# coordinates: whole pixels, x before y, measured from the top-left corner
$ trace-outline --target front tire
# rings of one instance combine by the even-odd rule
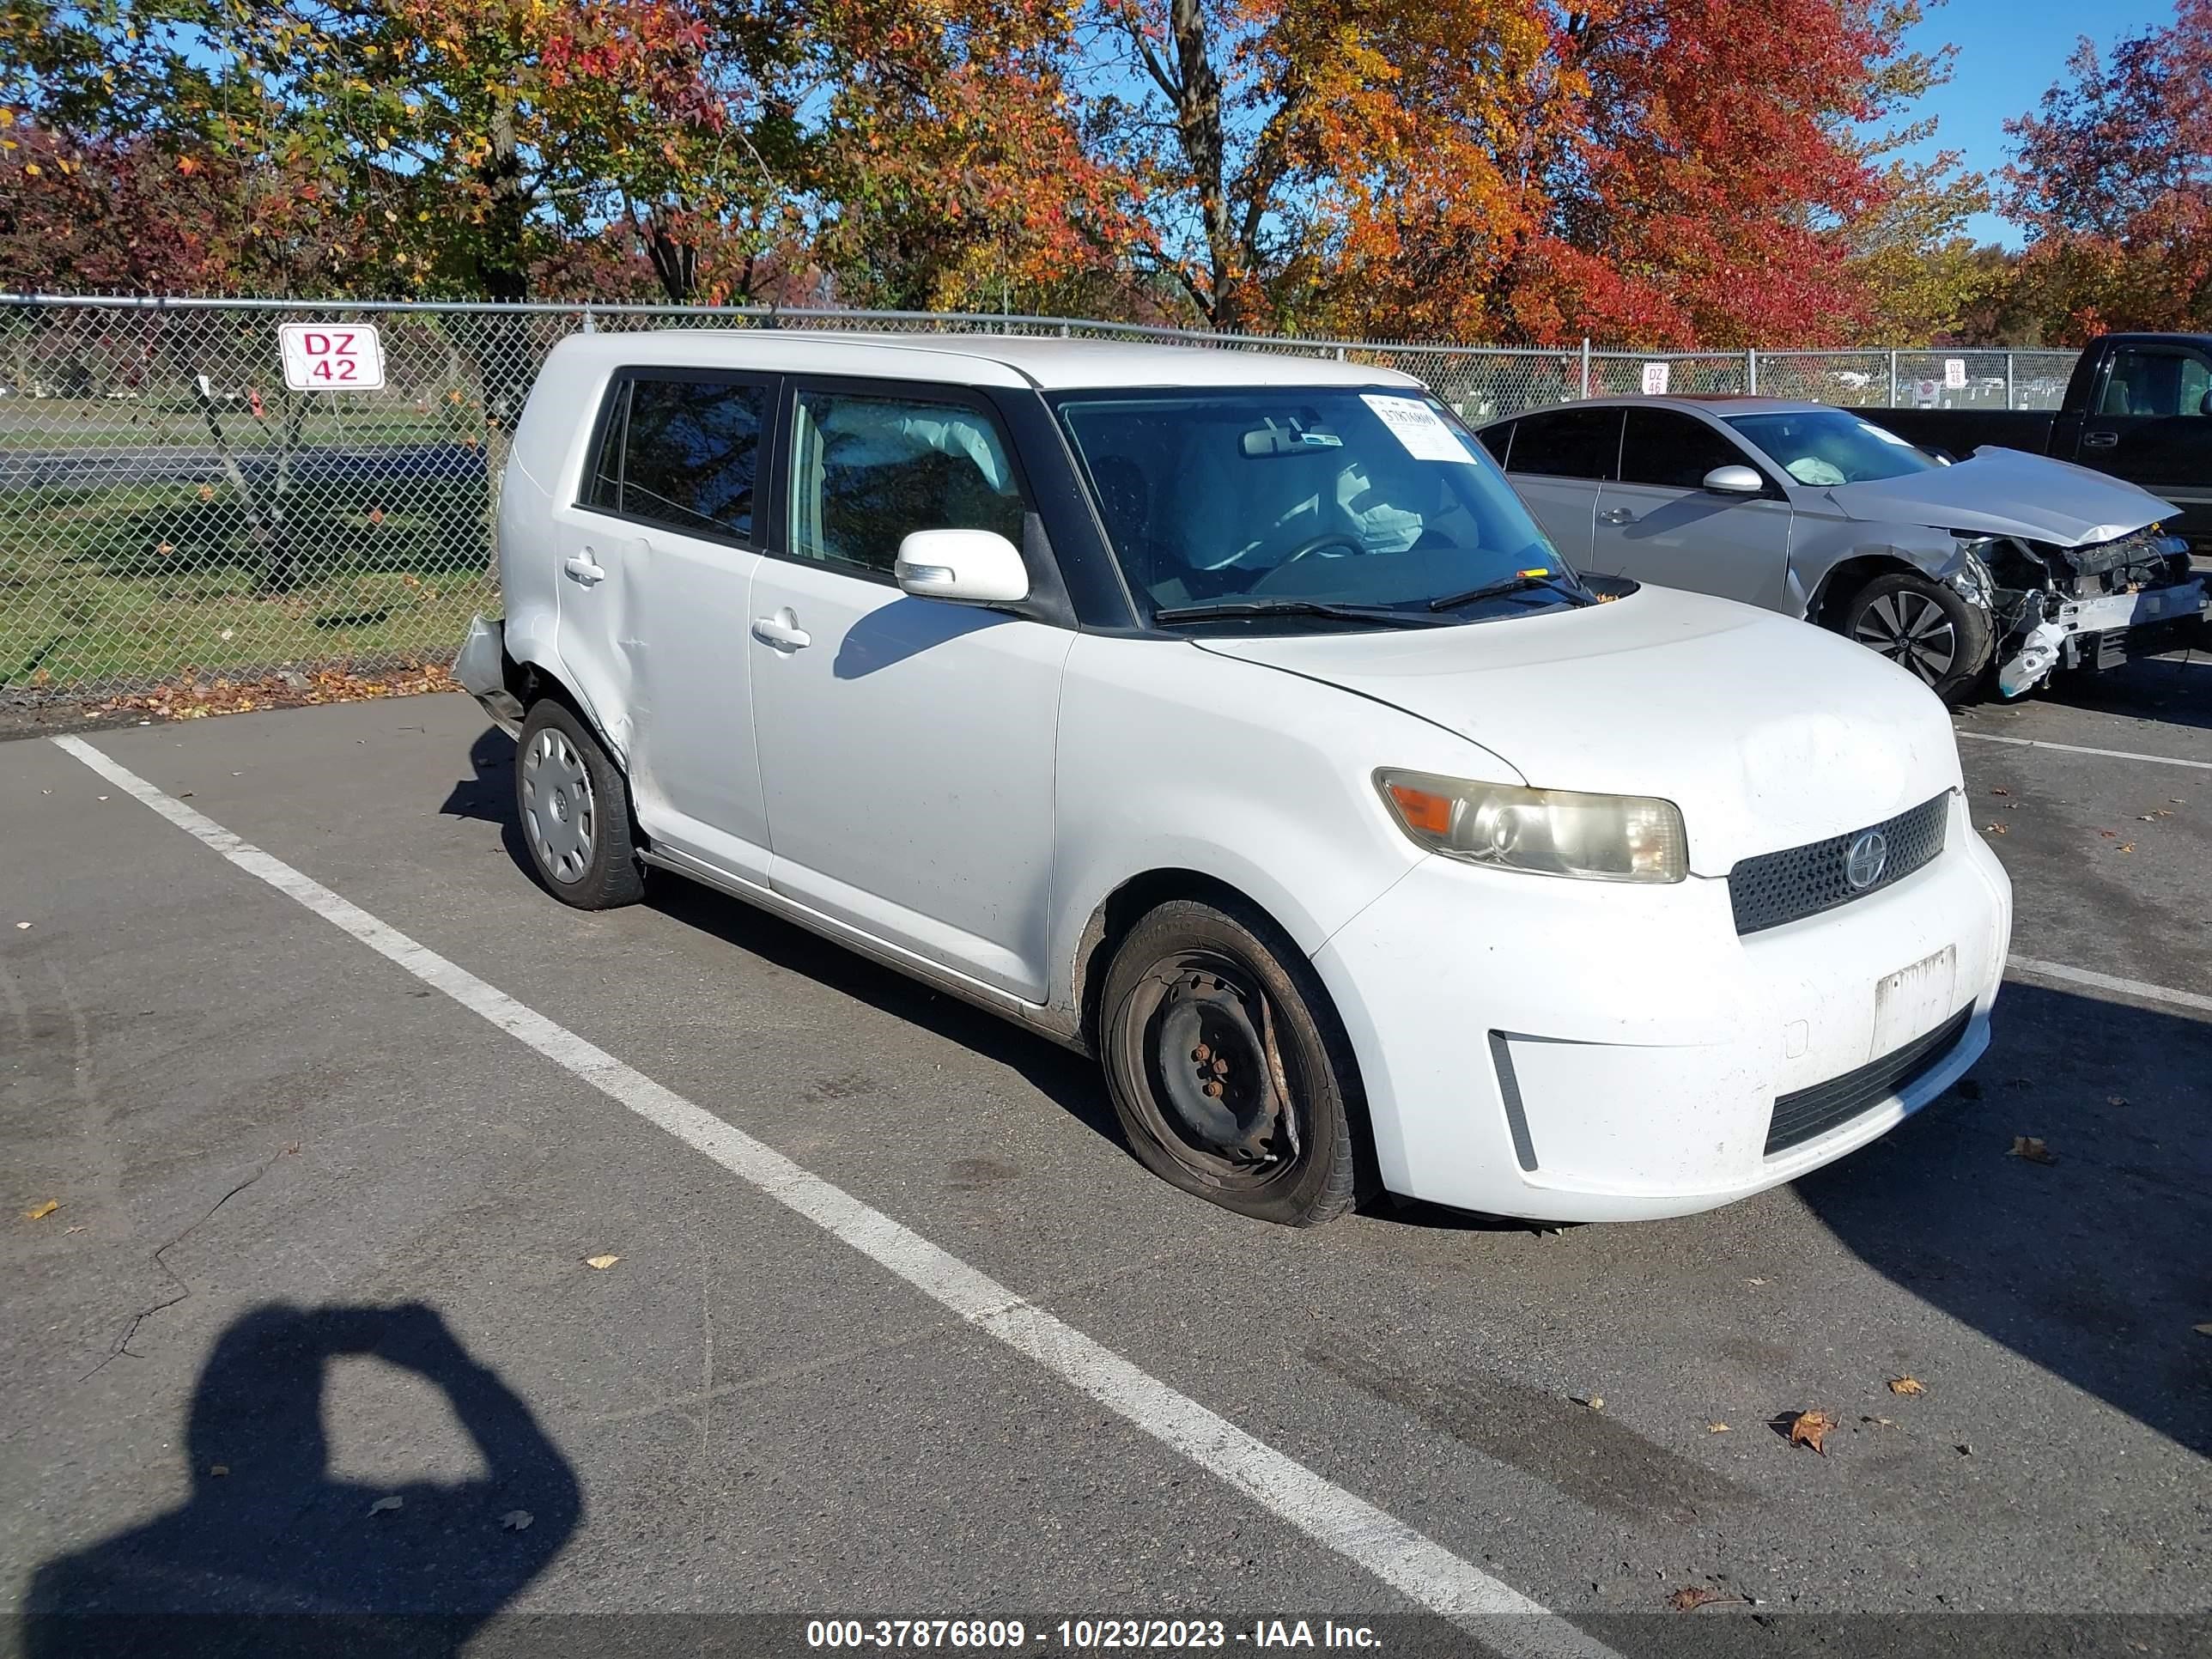
[[[1846,602],[1838,620],[1838,631],[1911,670],[1948,703],[1961,701],[1972,690],[1990,666],[1993,633],[1989,615],[1947,586],[1910,573],[1895,572],[1875,578]]]
[[[531,706],[519,739],[515,767],[518,817],[535,873],[556,898],[577,908],[597,910],[635,903],[644,895],[644,872],[633,845],[626,782],[588,726],[568,706],[546,697]]]
[[[1348,1043],[1312,968],[1272,921],[1248,908],[1176,899],[1142,917],[1121,942],[1109,969],[1102,1001],[1101,1052],[1116,1115],[1138,1159],[1168,1182],[1246,1216],[1294,1226],[1315,1226],[1342,1214],[1363,1194],[1353,1129],[1364,1105]]]

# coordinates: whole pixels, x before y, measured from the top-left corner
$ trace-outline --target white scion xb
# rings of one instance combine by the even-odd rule
[[[1165,1180],[1252,1216],[1310,1224],[1377,1191],[1547,1221],[1662,1217],[1722,1204],[1795,1177],[1875,1138],[1950,1085],[1983,1051],[2009,938],[2009,884],[1968,820],[1944,707],[1910,672],[1832,634],[1733,602],[1577,574],[1547,542],[1479,443],[1410,378],[1296,356],[1010,338],[692,332],[574,337],[551,354],[516,428],[499,512],[504,623],[477,623],[457,669],[518,743],[519,811],[538,873],[556,897],[588,908],[636,900],[649,866],[714,885],[1099,1058],[1130,1146]]]

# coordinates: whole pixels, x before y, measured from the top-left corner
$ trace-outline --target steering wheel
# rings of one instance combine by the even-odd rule
[[[1308,556],[1338,557],[1363,556],[1368,550],[1351,533],[1332,530],[1307,538],[1253,582],[1248,591],[1255,594],[1267,592],[1275,579],[1281,574]],[[1323,551],[1333,547],[1340,550],[1333,553]]]

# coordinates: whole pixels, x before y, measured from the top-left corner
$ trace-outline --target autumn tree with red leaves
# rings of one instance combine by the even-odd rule
[[[2014,162],[2003,174],[2002,210],[2030,228],[2019,276],[2024,302],[2039,313],[2051,337],[2073,343],[2112,329],[2212,330],[2212,0],[2179,0],[2172,24],[2125,38],[2105,58],[2084,38],[2068,64],[2068,76],[2045,92],[2038,110],[2006,124],[2015,143]]]
[[[1560,19],[1528,125],[1541,228],[1520,248],[1504,283],[1504,303],[1528,338],[1554,341],[1581,334],[1661,345],[1844,342],[1861,334],[1873,319],[1869,295],[1851,270],[1851,228],[1882,210],[1899,181],[1860,132],[1933,84],[1943,66],[1900,47],[1918,9],[1907,0],[1599,0]]]

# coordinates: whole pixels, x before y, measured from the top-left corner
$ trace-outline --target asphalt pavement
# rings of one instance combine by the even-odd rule
[[[190,1650],[173,1629],[73,1624],[88,1606],[419,1617],[307,1625],[298,1650],[429,1651],[807,1651],[807,1620],[1020,1618],[1027,1651],[1104,1650],[1101,1620],[1222,1620],[1224,1650],[1346,1626],[1393,1652],[2198,1652],[2212,1645],[2212,666],[2189,659],[1959,719],[1976,818],[2015,878],[2019,973],[2000,1000],[1994,1048],[1966,1082],[1871,1148],[1788,1188],[1700,1218],[1553,1233],[1410,1209],[1298,1234],[1235,1218],[1152,1181],[1121,1148],[1097,1074],[1080,1059],[722,897],[670,878],[635,909],[580,915],[544,896],[517,862],[508,742],[455,696],[91,732],[98,753],[219,830],[197,835],[48,740],[0,745],[0,1002],[9,1388],[0,1396],[0,1604],[21,1651]],[[1553,1617],[1439,1620],[1436,1584],[1460,1570]],[[988,1277],[1030,1322],[949,1307],[914,1261]],[[843,1230],[804,1211],[780,1158],[853,1206]],[[1836,1421],[1818,1454],[1774,1426],[1816,1408]],[[240,1652],[281,1650],[267,1623],[233,1628]],[[221,831],[299,873],[291,890]]]

